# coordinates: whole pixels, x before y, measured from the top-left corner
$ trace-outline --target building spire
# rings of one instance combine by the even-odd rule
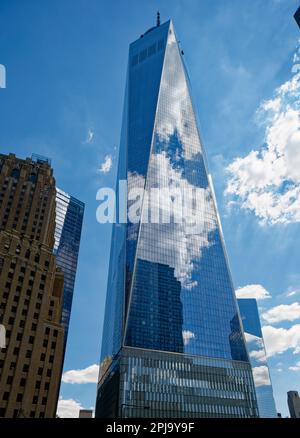
[[[157,11],[157,21],[156,25],[157,27],[160,26],[160,13],[161,12]]]

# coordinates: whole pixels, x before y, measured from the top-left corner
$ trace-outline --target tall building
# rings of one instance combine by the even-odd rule
[[[295,20],[300,28],[300,5],[294,15]]]
[[[287,394],[287,400],[290,414],[291,418],[300,418],[300,399],[299,395],[297,391],[289,391]]]
[[[79,412],[79,418],[92,418],[93,416],[93,410],[83,409],[82,408]]]
[[[0,322],[6,328],[6,348],[0,350],[0,417],[55,417],[63,355],[64,331],[61,321],[61,313],[64,281],[61,269],[57,267],[55,255],[53,254],[55,222],[55,200],[56,194],[55,181],[50,163],[47,159],[37,156],[23,160],[16,158],[14,154],[6,155],[0,154]]]
[[[176,38],[172,21],[155,26],[130,45],[121,140],[119,155],[118,180],[127,180],[128,196],[128,216],[134,208],[132,194],[136,189],[145,188],[148,194],[152,189],[186,191],[197,191],[200,201],[188,207],[188,213],[198,220],[197,232],[191,232],[189,220],[175,221],[175,209],[172,221],[154,220],[147,222],[146,194],[139,209],[142,220],[119,220],[113,229],[100,368],[95,417],[254,417],[258,415],[254,383],[238,309],[229,269],[210,176],[207,172],[204,150],[201,143],[193,104],[191,99],[189,78],[183,60],[183,53]],[[167,211],[167,197],[156,203],[154,194],[154,203],[160,216]],[[124,201],[124,191],[120,185],[118,192],[120,215]]]
[[[78,258],[84,209],[84,203],[57,188],[56,191],[56,223],[55,234],[54,253],[56,257],[56,263],[62,270],[64,274],[64,289],[62,315],[62,324],[64,328],[65,336],[65,347],[66,345],[70,319],[73,296]]]
[[[256,299],[250,299],[245,298],[241,299],[238,299],[238,303],[249,353],[252,367],[254,381],[256,389],[257,400],[259,412],[259,416],[263,418],[277,418],[277,413],[273,394],[273,390],[268,366],[266,353],[258,310]]]

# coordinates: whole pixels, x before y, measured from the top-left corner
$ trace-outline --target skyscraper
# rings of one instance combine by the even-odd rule
[[[299,395],[297,391],[289,391],[287,394],[287,398],[289,410],[292,419],[293,418],[300,418],[300,399]]]
[[[189,78],[171,20],[161,25],[158,20],[157,26],[152,28],[130,45],[119,159],[118,180],[127,180],[128,196],[128,216],[134,205],[133,191],[142,188],[147,193],[154,189],[182,192],[197,192],[200,201],[186,208],[200,223],[197,232],[192,231],[187,220],[175,220],[178,206],[174,208],[171,221],[147,221],[148,212],[145,194],[140,207],[140,219],[114,225],[113,230],[96,409],[96,417],[254,417],[258,415],[254,384],[238,309],[231,278],[210,177],[208,173],[191,96]],[[164,198],[158,202],[153,196],[153,202],[160,216],[166,213],[168,200]],[[117,189],[121,211],[124,200],[121,189]],[[172,195],[169,200],[173,206]]]
[[[73,296],[79,250],[83,217],[84,211],[84,203],[62,191],[58,187],[56,190],[56,222],[55,235],[54,252],[57,264],[62,270],[64,274],[64,290],[62,314],[62,323],[65,334],[64,343],[66,347],[70,319]]]
[[[300,5],[294,15],[295,20],[300,28]]]
[[[22,160],[11,154],[7,156],[0,154],[0,322],[6,328],[6,348],[0,349],[0,417],[55,417],[63,355],[64,328],[61,324],[61,313],[63,294],[63,273],[57,266],[53,253],[55,222],[55,181],[49,160],[36,156]]]
[[[259,412],[259,416],[263,418],[276,418],[277,414],[267,360],[263,337],[256,299],[243,299],[238,299],[238,303],[249,353],[250,356],[256,392]]]

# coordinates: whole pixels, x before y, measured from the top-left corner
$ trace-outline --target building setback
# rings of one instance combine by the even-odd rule
[[[133,189],[172,189],[197,191],[200,201],[189,209],[183,221],[149,223],[139,220],[116,224],[113,228],[96,410],[96,417],[148,417],[157,418],[234,417],[258,417],[256,397],[252,373],[227,258],[210,176],[207,170],[204,150],[200,138],[194,107],[191,98],[189,78],[171,20],[161,25],[158,17],[158,23],[130,45],[119,159],[118,180],[127,180],[128,194]],[[199,227],[192,232],[186,218],[192,214],[197,217]],[[163,197],[161,204],[154,202],[160,214],[168,210],[167,199]],[[141,216],[145,220],[147,211],[145,195],[140,206]],[[128,208],[129,213],[133,201],[129,197]]]
[[[257,398],[259,412],[260,418],[277,418],[277,413],[273,393],[272,385],[268,366],[267,359],[259,315],[256,299],[248,298],[240,298],[238,302],[246,340],[250,356]]]
[[[56,188],[52,170],[49,160],[36,156],[24,160],[16,158],[14,154],[4,155],[0,154],[0,322],[6,328],[6,348],[0,350],[0,417],[54,417],[56,412],[64,345],[64,331],[61,321],[64,282],[62,270],[57,267],[54,253],[55,207]]]

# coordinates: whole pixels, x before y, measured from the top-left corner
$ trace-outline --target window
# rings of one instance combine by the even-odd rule
[[[36,381],[35,387],[36,389],[40,389],[41,381]]]
[[[21,378],[20,382],[20,386],[23,387],[24,387],[26,383],[26,379],[25,378]]]
[[[43,369],[41,366],[38,370],[38,375],[42,375],[43,373]]]
[[[34,396],[32,402],[33,404],[37,404],[38,402],[38,397],[36,396]]]
[[[49,369],[47,371],[47,375],[46,373],[47,377],[51,377],[52,373],[52,371],[53,370]]]
[[[4,392],[2,399],[7,401],[9,398],[9,392]]]
[[[28,372],[29,370],[29,365],[28,364],[24,364],[23,367],[23,372]]]
[[[19,179],[20,174],[20,170],[18,168],[14,168],[11,173],[11,177],[15,179]]]
[[[12,376],[8,376],[7,379],[6,383],[9,384],[11,384],[13,380],[13,377]]]
[[[42,353],[40,357],[41,362],[42,361],[45,361],[46,356],[45,353]]]
[[[46,382],[44,386],[45,391],[46,390],[49,390],[49,386],[50,386],[49,382]]]
[[[23,398],[23,394],[20,393],[18,394],[17,395],[16,401],[18,402],[21,402]]]

